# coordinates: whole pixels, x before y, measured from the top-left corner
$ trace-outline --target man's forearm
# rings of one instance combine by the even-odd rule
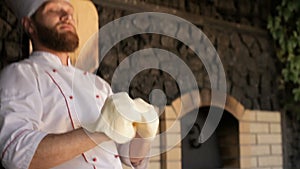
[[[130,160],[133,166],[138,166],[141,162],[149,153],[151,145],[151,141],[146,139],[141,138],[138,134],[134,137],[139,139],[133,139],[130,144],[130,151],[129,149]]]
[[[50,134],[45,137],[40,143],[38,147],[30,164],[30,169],[51,168],[70,160],[84,152],[94,147],[98,144],[104,141],[109,141],[108,137],[102,133],[94,133],[89,135],[81,128],[67,133],[61,134]]]

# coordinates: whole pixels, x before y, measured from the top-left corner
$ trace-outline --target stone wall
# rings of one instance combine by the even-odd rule
[[[277,82],[276,78],[279,73],[276,67],[276,60],[272,43],[265,28],[267,17],[269,10],[275,4],[274,1],[261,1],[233,0],[229,1],[217,0],[170,0],[166,1],[152,0],[129,0],[125,1],[111,0],[112,1],[101,0],[101,3],[96,5],[100,16],[99,18],[101,26],[115,19],[128,14],[148,10],[149,8],[161,10],[171,13],[181,14],[190,18],[189,20],[197,25],[208,37],[213,43],[219,54],[226,72],[228,90],[228,94],[236,99],[244,105],[246,109],[275,110],[280,110],[277,94]],[[210,87],[205,70],[201,62],[189,48],[176,40],[169,37],[156,35],[145,34],[132,37],[124,40],[115,46],[104,59],[98,73],[105,79],[110,82],[115,69],[122,60],[134,52],[143,48],[156,47],[162,48],[172,52],[181,57],[189,66],[195,75],[198,85],[201,90]],[[4,1],[0,1],[0,68],[9,63],[27,57],[28,51],[28,42],[26,37],[20,28],[17,20],[4,3]],[[172,103],[179,95],[179,91],[174,79],[167,74],[157,70],[146,70],[138,75],[131,83],[130,94],[134,97],[141,97],[148,101],[148,95],[153,88],[159,88],[165,91],[167,95],[168,104]],[[299,168],[299,153],[300,149],[299,140],[299,124],[294,116],[288,116],[283,119],[283,131],[285,148],[284,152],[285,164],[285,168]],[[148,75],[146,79],[144,75]]]
[[[228,148],[225,154],[227,156],[236,150],[234,146],[238,146],[238,161],[230,159],[229,166],[223,158],[223,167],[226,168],[254,169],[283,169],[282,137],[281,124],[281,117],[280,112],[272,111],[249,110],[241,108],[230,108],[225,105],[225,110],[232,110],[231,115],[237,120],[238,126],[238,135],[237,141],[235,141],[232,147]],[[191,97],[186,97],[192,93],[188,93],[182,98],[176,99],[171,105],[166,107],[164,114],[164,121],[166,124],[165,130],[167,130],[165,147],[174,147],[166,153],[166,157],[167,163],[165,168],[170,169],[174,168],[181,169],[181,160],[183,159],[181,151],[182,148],[178,140],[180,140],[180,135],[182,131],[180,127],[181,120],[178,117],[189,112],[202,105],[202,102],[192,104],[187,108],[182,110],[180,107],[182,102],[186,102],[185,99],[190,99]],[[218,138],[220,143],[219,144],[228,146],[232,140],[228,139],[228,133],[226,133],[227,138],[221,140]],[[233,124],[227,124],[225,126],[230,128]],[[229,132],[232,134],[235,132],[231,128]],[[152,161],[153,165],[158,162],[153,159]],[[229,112],[224,111],[224,115]],[[221,120],[220,124],[225,121]],[[198,160],[196,156],[194,160]],[[233,160],[236,162],[232,164]],[[216,132],[218,133],[219,127]]]
[[[4,1],[0,1],[0,56],[1,54],[0,61],[0,69],[1,69],[6,65],[9,63],[19,60],[28,56],[28,42],[25,40],[27,39],[20,26],[20,23],[11,11],[7,7]]]
[[[243,32],[243,30],[236,31],[226,26],[223,28],[207,25],[197,25],[208,37],[215,47],[223,64],[227,79],[227,89],[229,94],[241,102],[247,109],[277,110],[279,107],[277,97],[277,79],[273,76],[279,73],[276,67],[275,57],[270,38],[265,30],[257,29],[253,32]],[[210,88],[210,83],[204,66],[200,59],[194,53],[194,52],[181,42],[170,37],[159,35],[143,34],[128,38],[122,41],[113,48],[103,59],[99,73],[105,79],[110,82],[115,69],[122,60],[134,52],[146,48],[160,48],[172,52],[181,58],[190,68],[193,72],[200,89]],[[165,91],[169,103],[181,94],[175,80],[171,78],[163,72],[151,69],[153,70],[146,70],[137,75],[131,84],[131,95],[134,97],[141,97],[146,100],[152,89],[157,88]],[[132,12],[130,10],[126,10],[104,6],[98,6],[100,17],[100,25],[102,26],[111,21]],[[120,87],[114,90],[116,91],[122,90]],[[191,33],[188,37],[194,37]],[[257,35],[255,31],[260,32]],[[188,29],[183,31],[189,32]]]
[[[208,1],[184,1],[174,2],[150,1],[144,2],[128,0],[124,3],[117,1],[111,1],[112,6],[102,0],[102,5],[98,5],[98,10],[100,14],[100,23],[101,27],[107,23],[122,16],[137,12],[143,12],[142,7],[147,11],[160,11],[182,16],[197,25],[207,35],[214,45],[220,56],[226,72],[228,90],[228,94],[235,98],[245,106],[245,108],[252,110],[281,110],[278,98],[278,83],[277,78],[280,72],[279,71],[272,42],[265,27],[269,9],[275,6],[276,2],[258,1],[233,1],[226,3],[222,1],[213,1],[216,3],[211,3]],[[193,71],[200,89],[206,88],[210,85],[207,81],[207,75],[201,63],[193,53],[193,52],[181,43],[169,37],[154,35],[139,35],[124,40],[115,46],[111,52],[104,58],[99,74],[105,79],[110,82],[111,78],[118,63],[134,52],[143,48],[156,47],[162,48],[171,51],[181,57]],[[147,72],[143,72],[134,79],[131,84],[131,95],[134,97],[141,97],[148,100],[148,95],[153,88],[162,88],[167,95],[169,105],[179,95],[178,88],[175,84],[174,80],[165,74],[155,70],[150,70]],[[299,168],[298,164],[299,158],[299,146],[298,142],[299,125],[295,117],[282,117],[283,131],[283,140],[284,168]],[[193,9],[188,9],[187,4],[188,2]],[[192,14],[202,14],[198,17]],[[143,78],[146,73],[147,79]]]
[[[215,18],[221,20],[225,20],[230,22],[239,23],[247,25],[251,25],[257,27],[265,28],[266,23],[269,13],[269,9],[273,7],[278,2],[274,1],[264,0],[265,1],[255,0],[251,1],[243,0],[232,0],[228,1],[220,0],[166,0],[162,1],[158,0],[128,0],[125,2],[133,3],[142,2],[144,3],[157,5],[162,7],[166,7],[198,15],[212,17],[210,18]]]
[[[285,112],[287,113],[283,114],[283,119],[284,117],[285,121],[283,124],[283,140],[285,143],[285,150],[284,154],[285,162],[285,168],[288,169],[296,169],[300,168],[300,134],[299,115],[295,115],[295,113],[291,112]]]

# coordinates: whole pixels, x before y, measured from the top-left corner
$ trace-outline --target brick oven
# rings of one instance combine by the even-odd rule
[[[190,145],[190,136],[185,137],[182,142],[177,142],[181,137],[181,129],[184,117],[196,110],[199,114],[203,114],[207,113],[208,105],[216,107],[210,104],[210,100],[206,100],[208,92],[203,91],[200,103],[194,103],[190,98],[193,93],[187,93],[182,97],[175,100],[171,105],[166,107],[164,113],[164,120],[162,120],[165,130],[169,130],[169,134],[161,139],[165,141],[158,144],[158,148],[162,146],[172,146],[173,148],[161,157],[165,159],[165,168],[174,168],[179,169],[184,168],[239,168],[243,169],[252,168],[256,169],[261,168],[279,169],[283,167],[282,138],[280,112],[273,111],[273,112],[268,111],[252,110],[246,109],[236,100],[228,95],[223,116],[215,133],[216,135],[211,138],[201,146],[197,148]],[[153,158],[150,168],[157,168],[161,166],[159,158]],[[189,100],[190,105],[181,105],[183,100]],[[208,148],[204,146],[210,146],[209,144],[213,144],[216,147]],[[211,151],[215,151],[215,155],[210,155]],[[214,159],[206,158],[207,156],[214,157]],[[182,109],[182,106],[188,107],[188,109]],[[188,158],[187,163],[184,163],[186,157]],[[200,152],[202,148],[206,152]],[[208,160],[211,164],[206,164]],[[186,111],[182,113],[181,109]],[[204,159],[204,163],[200,162]],[[183,116],[183,118],[177,118]],[[187,143],[187,145],[182,145]]]

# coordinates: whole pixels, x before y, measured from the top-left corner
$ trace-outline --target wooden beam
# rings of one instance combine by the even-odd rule
[[[132,2],[128,2],[128,0],[92,0],[95,4],[100,5],[106,7],[118,9],[126,11],[133,13],[146,12],[158,12],[171,14],[182,18],[198,26],[208,26],[208,27],[222,31],[227,31],[232,32],[232,31],[256,35],[261,36],[269,36],[269,34],[267,30],[242,24],[234,23],[226,21],[216,19],[204,16],[202,16],[186,12],[181,11],[171,8],[164,7],[143,2],[134,1]]]

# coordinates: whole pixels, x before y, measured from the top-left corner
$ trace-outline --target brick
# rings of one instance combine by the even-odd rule
[[[281,155],[282,153],[282,145],[271,145],[271,153],[274,155]]]
[[[181,124],[180,120],[167,120],[165,121],[166,125],[166,132],[171,133],[175,133],[180,134],[181,132],[181,126],[180,122]]]
[[[165,119],[169,120],[170,119],[177,119],[177,115],[175,111],[172,106],[166,106],[165,109]]]
[[[168,161],[167,164],[167,169],[181,169],[182,168],[181,165],[181,161]]]
[[[190,112],[195,109],[198,109],[199,107],[199,105],[194,104],[191,96],[188,92],[186,95],[185,93],[182,97],[181,95],[182,109],[181,113],[184,114],[186,114]]]
[[[253,145],[249,146],[241,146],[240,148],[240,152],[241,156],[253,156],[266,155],[270,155],[271,151],[270,150],[270,146],[268,145]]]
[[[201,97],[199,91],[200,90],[193,90],[190,94],[192,101],[193,101],[194,107],[200,107],[201,103]]]
[[[245,111],[241,119],[241,121],[256,121],[256,112],[254,111],[249,110],[245,110]]]
[[[273,123],[275,124],[270,124],[270,129],[271,133],[281,133],[281,124],[279,123]]]
[[[245,112],[245,109],[243,105],[239,102],[238,103],[235,108],[235,111],[236,115],[234,116],[236,116],[239,121],[244,114]]]
[[[259,167],[276,166],[282,166],[282,157],[280,156],[268,156],[264,157],[258,157],[258,161]]]
[[[234,98],[230,96],[227,96],[226,103],[225,101],[226,109],[230,112],[232,112],[234,116],[238,119],[241,119],[241,115],[239,114],[237,114],[236,109],[237,104],[238,106],[238,101]]]
[[[174,111],[176,114],[176,115],[180,117],[184,115],[181,115],[182,111],[182,104],[180,96],[179,98],[176,99],[176,100],[172,102],[172,106],[174,110]]]
[[[280,144],[282,143],[282,139],[280,134],[258,134],[257,136],[258,144]]]
[[[154,147],[160,147],[160,135],[159,135],[153,140],[152,145]]]
[[[278,112],[270,112],[262,111],[258,111],[257,114],[257,121],[266,122],[280,122],[280,113]]]
[[[178,134],[171,134],[173,133],[169,134],[170,133],[166,134],[166,144],[168,145],[166,145],[168,149],[171,148],[175,147],[176,146],[181,145],[181,137],[180,133]]]
[[[239,136],[240,145],[243,145],[256,144],[256,135],[254,134],[245,134],[241,133]]]
[[[159,162],[161,160],[160,156],[161,158],[160,154],[153,156],[150,158],[150,162]]]
[[[269,133],[269,124],[265,123],[261,123],[245,122],[241,122],[239,128],[240,126],[240,132],[243,133]]]
[[[244,122],[240,122],[239,127],[239,132],[244,134],[245,133],[249,134],[250,132],[250,123]]]
[[[282,165],[281,167],[273,167],[270,169],[283,169]]]
[[[160,162],[151,162],[151,160],[148,166],[148,168],[153,169],[151,168],[156,169],[160,169]]]
[[[177,161],[175,160],[181,161],[181,148],[174,148],[172,149],[166,153],[167,155],[167,160],[170,161],[168,160]]]
[[[258,162],[256,157],[241,157],[240,161],[240,165],[241,169],[252,168],[257,168],[257,166]]]

